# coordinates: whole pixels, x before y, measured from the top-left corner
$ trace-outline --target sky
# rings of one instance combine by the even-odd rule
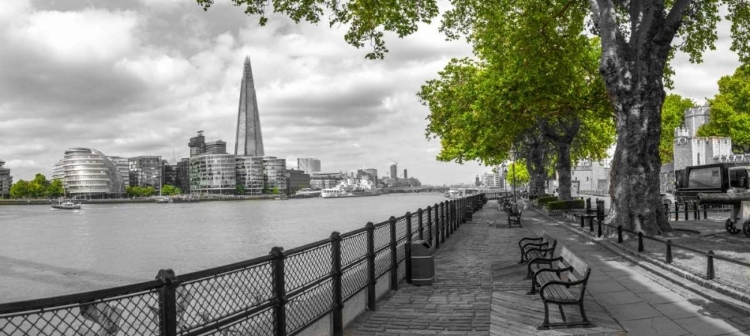
[[[234,150],[240,84],[244,57],[251,57],[266,155],[287,159],[287,166],[294,168],[298,157],[320,158],[323,172],[347,171],[362,168],[375,168],[382,177],[393,162],[397,162],[400,177],[405,169],[424,184],[472,183],[475,176],[491,170],[474,162],[462,164],[436,161],[440,148],[439,140],[424,137],[429,111],[415,96],[424,82],[434,78],[451,58],[471,56],[471,48],[464,40],[447,42],[435,24],[421,26],[417,33],[402,39],[387,34],[386,42],[389,52],[384,60],[365,60],[368,49],[357,49],[344,42],[345,27],[296,23],[282,16],[272,15],[265,27],[226,0],[219,0],[206,12],[192,0],[13,0],[0,6],[0,110],[0,157],[16,180],[33,178],[36,172],[51,176],[51,164],[62,158],[67,147],[92,147],[110,156],[160,155],[171,163],[189,155],[188,140],[202,129],[207,141],[224,140],[230,153]],[[676,71],[674,92],[701,102],[717,93],[717,79],[732,74],[739,63],[735,54],[729,51],[728,25],[721,23],[716,50],[705,53],[703,65],[691,65],[685,55],[678,54],[673,64]]]

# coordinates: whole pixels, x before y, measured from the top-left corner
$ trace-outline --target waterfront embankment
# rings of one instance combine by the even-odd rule
[[[287,199],[286,195],[269,194],[267,195],[249,195],[241,196],[231,195],[223,196],[219,195],[205,196],[198,197],[201,202],[212,201],[233,201],[256,200],[266,200]],[[104,199],[81,199],[75,201],[85,204],[117,204],[140,203],[154,203],[157,199],[153,198],[126,198]],[[57,202],[55,199],[0,199],[0,205],[46,205]]]

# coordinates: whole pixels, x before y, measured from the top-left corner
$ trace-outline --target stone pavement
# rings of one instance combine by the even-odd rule
[[[695,296],[677,286],[644,271],[613,253],[562,227],[551,218],[533,209],[527,210],[523,216],[523,228],[508,229],[505,216],[496,202],[492,201],[474,215],[474,221],[462,225],[440,249],[436,255],[436,282],[431,286],[412,286],[402,282],[399,291],[395,291],[378,301],[376,311],[364,313],[348,326],[345,335],[379,336],[388,335],[667,335],[750,335],[750,317]],[[572,328],[537,332],[536,328],[543,320],[543,306],[538,295],[525,295],[530,281],[524,279],[523,265],[516,264],[519,258],[517,241],[522,237],[540,235],[544,229],[593,267],[585,301],[586,311],[595,328]],[[569,320],[579,318],[576,306],[564,309]],[[551,309],[551,321],[561,318],[555,309]]]

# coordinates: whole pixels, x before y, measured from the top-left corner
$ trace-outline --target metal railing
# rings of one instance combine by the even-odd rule
[[[196,335],[295,335],[328,316],[331,322],[326,324],[333,335],[342,335],[344,326],[344,302],[363,292],[367,309],[374,312],[379,289],[375,285],[389,272],[390,290],[397,290],[399,285],[399,264],[404,264],[406,282],[411,283],[411,241],[425,238],[438,247],[464,222],[465,211],[470,205],[475,212],[484,195],[478,194],[469,197],[442,202],[377,224],[369,223],[363,228],[342,234],[334,232],[326,239],[288,250],[276,246],[265,256],[232,264],[177,276],[170,270],[160,270],[155,280],[114,288],[36,300],[0,304],[0,335],[94,335],[98,336],[137,335],[191,336]],[[349,322],[366,308],[354,307],[354,314],[348,314]]]
[[[703,251],[687,246],[675,243],[668,239],[663,239],[646,235],[639,231],[638,232],[624,228],[620,225],[616,226],[604,223],[604,201],[597,200],[595,215],[588,216],[576,214],[568,214],[575,220],[578,216],[580,219],[580,227],[585,229],[585,221],[588,220],[589,232],[593,233],[599,238],[613,231],[603,232],[603,228],[614,230],[617,232],[617,243],[624,244],[623,233],[629,233],[638,238],[637,252],[641,253],[645,252],[644,239],[657,242],[664,244],[665,251],[664,258],[665,263],[673,264],[673,256],[672,251],[674,248],[681,249],[706,257],[706,263],[705,280],[714,280],[716,277],[716,272],[713,261],[718,260],[747,268],[750,273],[750,263],[718,255],[713,252],[713,250]],[[697,207],[693,210],[695,213],[695,218],[699,217]],[[595,234],[594,223],[595,219],[597,228]],[[685,212],[686,219],[689,212]]]

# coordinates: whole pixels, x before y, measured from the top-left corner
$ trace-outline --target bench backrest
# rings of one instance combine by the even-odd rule
[[[543,238],[543,242],[546,242],[551,245],[556,242],[556,238],[555,238],[549,234],[545,231],[543,231],[542,238]]]
[[[563,260],[564,267],[571,266],[575,270],[572,272],[566,273],[568,278],[562,280],[573,281],[582,280],[586,275],[589,269],[589,267],[585,262],[575,255],[568,248],[563,246],[560,252],[560,256]]]

